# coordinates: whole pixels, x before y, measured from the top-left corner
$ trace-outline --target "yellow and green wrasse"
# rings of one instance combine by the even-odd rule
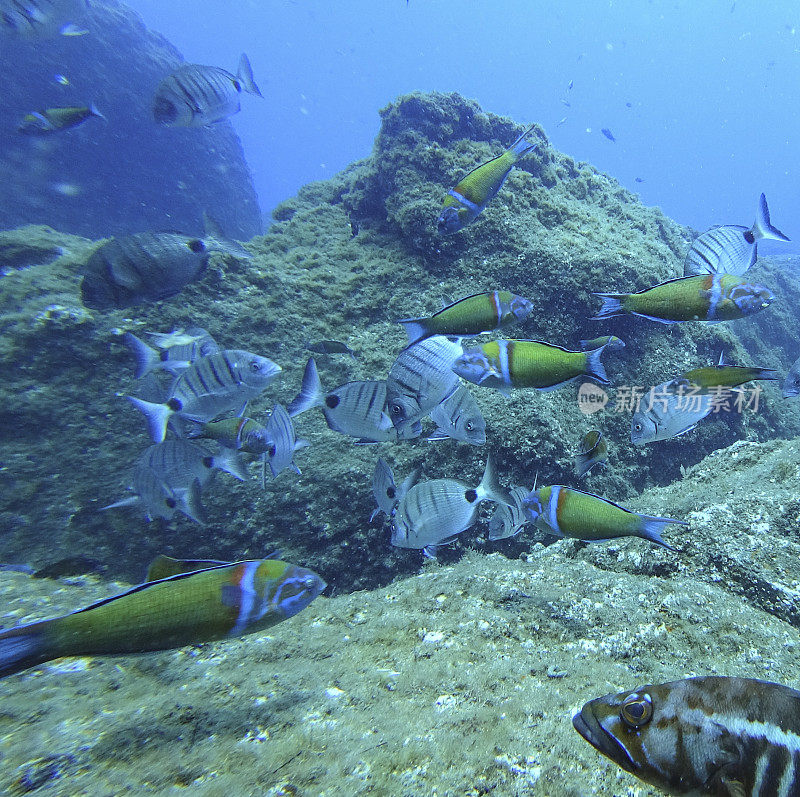
[[[533,310],[533,305],[529,300],[508,291],[501,290],[474,294],[447,305],[431,316],[427,317],[401,319],[397,322],[403,325],[408,337],[408,345],[412,344],[434,335],[454,336],[458,337],[479,335],[526,319]]]
[[[608,447],[605,439],[599,430],[592,430],[586,433],[581,443],[579,453],[575,457],[575,468],[577,476],[581,477],[588,473],[595,465],[600,465],[606,467],[608,456]]]
[[[612,335],[606,335],[588,340],[580,340],[580,346],[582,350],[589,350],[607,346],[609,351],[625,349],[625,344],[623,340],[616,336]]]
[[[777,370],[759,367],[738,366],[725,364],[720,364],[697,368],[687,371],[678,378],[677,384],[683,383],[695,386],[704,391],[710,391],[722,388],[733,388],[753,380],[777,380]]]
[[[519,159],[536,149],[538,145],[529,143],[526,138],[536,127],[531,126],[502,154],[475,168],[454,187],[448,193],[437,221],[437,229],[440,234],[450,234],[458,231],[474,220],[483,211],[490,200],[498,193],[510,171]]]
[[[220,443],[223,447],[259,456],[271,449],[272,444],[268,437],[266,428],[261,424],[247,417],[236,416],[216,421],[203,423],[197,422],[191,422],[186,434],[190,439],[198,438],[211,439]]]
[[[674,551],[660,536],[661,530],[671,524],[687,526],[686,521],[640,514],[595,495],[559,485],[554,485],[540,488],[530,493],[523,503],[533,521],[545,531],[559,537],[567,537],[589,541],[602,541],[627,536],[636,536],[649,540]]]
[[[622,314],[631,314],[668,324],[694,320],[715,323],[721,321],[738,319],[755,313],[769,306],[776,298],[767,288],[750,282],[743,277],[729,274],[708,274],[676,278],[637,292],[628,294],[594,293],[603,299],[603,305],[593,321]]]
[[[76,127],[92,117],[106,119],[92,103],[90,106],[55,107],[29,113],[24,116],[18,128],[18,132],[28,135],[45,135]]]
[[[539,341],[519,340],[500,340],[487,343],[479,347],[466,349],[455,361],[452,369],[464,379],[479,385],[493,387],[508,395],[511,388],[533,387],[542,390],[554,389],[580,377],[590,377],[606,385],[609,381],[600,357],[605,347],[587,351],[570,351],[559,346]]]
[[[208,564],[204,562],[184,563],[161,556],[153,565],[148,576],[163,576],[64,616],[17,627],[0,633],[0,678],[56,658],[77,655],[110,655],[156,651],[244,635],[262,630],[296,614],[311,603],[326,586],[322,578],[310,570],[279,560],[250,560],[233,563],[219,563],[186,572],[185,567]]]

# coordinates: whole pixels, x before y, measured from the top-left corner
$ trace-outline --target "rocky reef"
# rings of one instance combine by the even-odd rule
[[[576,486],[571,457],[583,432],[596,425],[610,442],[610,468],[583,481],[583,488],[629,504],[644,487],[670,485],[710,453],[740,440],[767,441],[800,435],[800,403],[781,400],[779,388],[767,383],[757,412],[718,414],[680,438],[637,450],[630,443],[630,414],[609,409],[587,418],[578,410],[574,385],[549,393],[517,390],[509,400],[488,389],[473,389],[487,422],[488,445],[481,449],[450,441],[358,446],[328,429],[317,409],[296,418],[298,433],[312,444],[296,456],[303,476],[284,472],[262,492],[255,480],[242,485],[220,475],[203,493],[210,524],[204,529],[183,519],[147,524],[133,509],[99,513],[98,508],[123,496],[133,460],[148,443],[143,420],[121,397],[136,390],[130,355],[120,344],[122,331],[162,331],[194,325],[206,327],[226,348],[244,348],[271,357],[284,371],[250,411],[256,417],[278,400],[285,404],[298,392],[308,342],[328,337],[345,341],[359,353],[357,358],[318,357],[323,386],[329,389],[351,379],[383,378],[406,340],[396,319],[436,311],[440,299],[504,286],[533,300],[532,318],[509,333],[576,348],[579,340],[613,332],[627,342],[625,350],[604,356],[613,384],[649,387],[693,367],[717,361],[721,348],[730,362],[786,369],[796,355],[800,286],[795,266],[781,260],[760,262],[756,273],[780,298],[755,318],[712,326],[697,324],[660,325],[637,317],[589,322],[599,304],[592,291],[637,290],[679,274],[691,234],[603,174],[552,149],[539,128],[533,133],[540,146],[512,171],[503,189],[474,224],[450,238],[437,237],[435,223],[443,196],[469,169],[502,151],[524,128],[454,94],[411,94],[387,106],[372,155],[325,182],[311,184],[277,208],[270,232],[249,242],[250,261],[216,254],[205,278],[171,301],[108,312],[91,312],[79,304],[80,269],[97,243],[30,226],[2,234],[0,252],[11,252],[0,286],[1,350],[5,379],[0,387],[0,425],[3,467],[0,471],[0,560],[45,564],[58,551],[81,551],[107,564],[110,574],[136,581],[154,553],[221,559],[258,557],[279,548],[285,558],[316,568],[337,592],[388,584],[396,575],[419,570],[420,553],[390,548],[387,531],[368,520],[374,505],[369,483],[377,456],[386,457],[399,477],[419,465],[427,478],[448,476],[477,485],[488,449],[493,452],[504,484],[561,483]],[[489,544],[483,522],[439,555],[444,562],[459,558],[467,546],[517,556],[531,548],[533,536]],[[681,501],[661,513],[680,517],[689,510]]]
[[[428,561],[421,573],[378,589],[318,599],[300,614],[262,634],[227,642],[141,656],[61,659],[3,680],[0,722],[0,789],[13,796],[46,787],[52,794],[172,794],[185,787],[200,795],[473,795],[568,797],[591,794],[659,795],[613,765],[575,734],[569,718],[587,699],[647,684],[706,674],[753,677],[795,685],[800,659],[800,594],[797,590],[800,554],[800,447],[795,440],[733,444],[687,470],[686,477],[667,487],[648,489],[635,502],[635,509],[651,512],[678,511],[692,525],[670,536],[677,554],[633,538],[592,545],[563,540],[547,547],[537,544],[516,560],[471,551],[451,567]],[[45,581],[16,573],[0,573],[5,623],[24,622],[76,608],[121,589],[89,577]]]
[[[27,41],[2,36],[3,61],[12,66],[0,74],[0,86],[5,108],[0,125],[0,181],[5,189],[0,196],[0,229],[33,222],[76,234],[92,237],[149,230],[177,230],[191,234],[200,234],[204,210],[216,218],[231,237],[248,238],[262,230],[257,199],[239,141],[228,121],[204,129],[161,128],[152,120],[152,94],[161,79],[184,60],[181,55],[166,39],[145,27],[138,15],[117,0],[93,0],[84,18],[74,21],[87,30],[86,35]],[[79,128],[45,137],[25,137],[16,130],[23,116],[31,111],[67,105],[88,105],[93,101],[108,120],[91,119]],[[55,79],[58,74],[69,82],[64,86]]]

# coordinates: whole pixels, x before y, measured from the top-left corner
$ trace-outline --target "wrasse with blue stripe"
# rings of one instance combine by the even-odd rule
[[[295,615],[311,603],[325,589],[326,583],[313,571],[276,559],[250,560],[233,563],[182,562],[161,556],[152,565],[146,582],[123,593],[98,602],[65,616],[21,626],[0,633],[0,678],[57,658],[79,655],[115,655],[157,651],[255,633]]]
[[[398,321],[405,329],[410,345],[433,335],[441,335],[453,337],[473,336],[492,331],[516,322],[525,320],[533,310],[533,305],[529,300],[505,290],[474,294],[443,307],[440,311],[428,317],[402,319]]]
[[[675,278],[635,293],[594,293],[604,301],[601,309],[592,321],[624,314],[636,315],[667,324],[689,321],[717,322],[742,318],[753,314],[767,307],[774,301],[775,297],[768,289],[736,275],[718,273]]]
[[[512,168],[521,158],[535,150],[538,145],[529,143],[526,139],[534,130],[536,126],[531,126],[502,154],[475,168],[454,187],[448,193],[437,221],[438,234],[451,234],[457,232],[474,220],[485,208],[488,203],[499,191]]]
[[[550,390],[582,377],[590,377],[605,385],[609,381],[600,357],[606,345],[590,351],[571,351],[556,345],[539,341],[519,340],[496,340],[478,347],[466,349],[455,361],[453,369],[458,376],[481,386],[494,387],[507,396],[512,388],[536,388],[540,390]]]
[[[661,530],[672,524],[687,526],[685,521],[668,518],[645,515],[634,512],[596,495],[559,485],[554,485],[540,488],[531,492],[523,503],[531,518],[539,528],[552,535],[590,541],[602,541],[627,536],[638,536],[674,551],[660,536]]]
[[[718,676],[706,676],[641,687],[633,691],[607,695],[587,702],[573,720],[575,730],[597,750],[640,780],[673,795],[716,795],[720,797],[798,797],[800,793],[800,692],[780,684],[755,679]]]

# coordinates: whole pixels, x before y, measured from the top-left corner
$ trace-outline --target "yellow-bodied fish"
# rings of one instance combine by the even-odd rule
[[[28,113],[24,116],[18,128],[18,132],[27,135],[45,135],[73,128],[81,124],[90,118],[94,117],[106,119],[93,103],[89,106],[56,107]]]
[[[636,513],[595,495],[559,485],[540,487],[531,493],[523,502],[531,517],[540,528],[558,537],[568,537],[589,541],[600,541],[627,536],[636,536],[649,540],[674,551],[660,536],[661,530],[669,524],[688,525],[685,521]]]
[[[676,380],[676,384],[684,384],[694,386],[702,391],[712,391],[724,388],[734,388],[753,380],[774,380],[778,379],[776,370],[753,366],[737,366],[723,363],[721,356],[719,364],[692,369],[684,373]]]
[[[233,563],[182,562],[160,556],[151,567],[146,582],[123,593],[98,602],[65,616],[21,626],[0,633],[0,678],[53,659],[76,655],[110,655],[156,651],[243,635],[262,630],[296,614],[311,603],[326,586],[322,578],[310,570],[278,560],[250,560]],[[202,568],[185,571],[194,566]]]
[[[575,456],[575,471],[577,476],[581,477],[585,475],[596,465],[607,467],[608,454],[608,447],[605,439],[599,430],[590,430],[582,439],[579,452]]]
[[[474,220],[483,211],[490,200],[498,193],[510,171],[518,160],[535,149],[539,145],[529,143],[525,138],[536,128],[532,125],[502,154],[475,168],[454,187],[448,193],[437,221],[437,229],[440,234],[450,234],[458,231]]]
[[[622,294],[608,293],[594,293],[603,299],[603,305],[593,321],[622,314],[631,314],[668,324],[694,320],[715,323],[721,321],[738,319],[755,313],[769,306],[776,298],[767,288],[750,282],[742,277],[729,274],[708,274],[675,278],[635,293]]]
[[[455,373],[468,381],[484,386],[493,387],[508,395],[511,388],[533,387],[542,390],[554,389],[581,377],[590,377],[606,385],[609,381],[600,357],[605,346],[589,351],[570,351],[559,346],[539,341],[517,340],[500,340],[489,342],[477,348],[465,349],[462,355],[457,358],[453,366]]]
[[[533,305],[529,300],[505,290],[474,294],[450,304],[431,316],[427,317],[401,319],[397,322],[404,326],[410,345],[433,335],[456,336],[474,336],[497,329],[527,318],[533,310]]]

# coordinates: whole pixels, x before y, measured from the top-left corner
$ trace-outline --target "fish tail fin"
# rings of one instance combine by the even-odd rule
[[[484,498],[510,506],[514,505],[513,499],[508,491],[499,484],[491,453],[487,457],[486,465],[482,479],[476,491],[481,499]]]
[[[223,448],[220,452],[212,458],[213,467],[228,473],[241,481],[246,481],[248,477],[245,463],[241,455],[233,449]]]
[[[48,641],[45,628],[53,621],[43,621],[10,629],[0,634],[0,677],[11,675],[33,666],[57,657]]]
[[[427,329],[425,323],[427,319],[423,318],[408,318],[406,319],[401,319],[396,322],[403,326],[408,338],[407,347],[430,336],[430,332]]]
[[[142,412],[145,416],[147,422],[149,434],[154,442],[163,442],[166,436],[167,423],[174,412],[167,404],[161,404],[147,401],[128,395],[128,399],[134,407]]]
[[[672,524],[686,526],[690,525],[685,521],[669,518],[645,515],[640,515],[641,521],[638,536],[651,541],[673,552],[679,552],[675,548],[667,544],[662,538],[660,533],[663,529]]]
[[[247,250],[238,242],[227,237],[221,225],[217,219],[204,210],[202,215],[204,228],[204,236],[209,247],[215,250],[243,259],[249,259],[252,257],[251,253]]]
[[[603,304],[599,311],[591,320],[597,320],[623,314],[625,310],[622,304],[629,294],[600,293],[596,292],[592,295],[598,296],[603,300]]]
[[[242,52],[237,71],[237,76],[242,83],[244,90],[251,94],[261,97],[263,97],[254,79],[252,67],[246,54]]]
[[[108,121],[106,116],[100,112],[94,102],[91,102],[89,108],[90,115],[105,120],[103,121]]]
[[[763,239],[767,239],[778,240],[786,242],[791,241],[787,236],[771,224],[769,211],[765,196],[762,192],[760,196],[757,211],[757,215],[751,231],[756,240]]]
[[[516,157],[518,159],[528,154],[537,149],[539,142],[531,143],[526,139],[535,129],[536,125],[532,125],[525,130],[511,146],[509,149]]]
[[[176,497],[178,502],[178,508],[188,517],[201,525],[207,525],[207,519],[206,513],[201,501],[201,489],[199,479],[194,479],[192,483],[189,487],[174,491]]]
[[[586,352],[586,375],[591,377],[604,384],[608,384],[610,382],[604,366],[600,358],[605,348],[609,344],[606,344],[596,349]]]
[[[577,477],[583,477],[591,469],[592,465],[590,461],[591,459],[589,454],[581,453],[576,455],[575,460],[575,472]]]
[[[183,435],[188,439],[196,439],[204,436],[204,432],[203,423],[195,420],[188,419],[184,419],[183,428]]]
[[[159,352],[132,333],[127,331],[123,337],[123,343],[135,358],[136,364],[134,375],[136,379],[140,379],[149,373],[161,362]]]
[[[311,408],[321,405],[323,402],[323,391],[316,364],[313,358],[309,358],[305,368],[301,386],[301,391],[290,403],[287,409],[290,417],[293,417]]]
[[[141,500],[139,496],[132,496],[102,507],[97,511],[103,511],[116,508],[121,508],[131,506],[135,506],[139,504]]]
[[[779,379],[778,373],[776,370],[767,368],[759,367],[754,368],[755,374],[753,378],[763,380],[775,380]]]

